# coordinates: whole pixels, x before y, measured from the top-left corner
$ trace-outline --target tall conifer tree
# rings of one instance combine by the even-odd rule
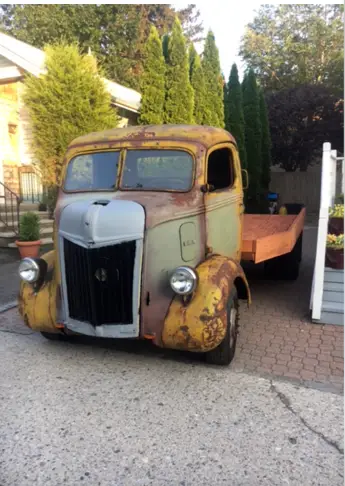
[[[144,71],[140,81],[141,95],[141,105],[139,123],[145,125],[158,124],[162,124],[164,120],[165,85],[165,62],[162,47],[162,43],[160,39],[156,28],[152,26],[145,48],[144,53],[143,67]]]
[[[261,133],[259,93],[256,78],[253,70],[251,68],[246,74],[243,81],[243,106],[245,125],[245,143],[247,158],[247,167],[249,175],[249,186],[247,194],[249,199],[253,201],[258,201],[261,193],[261,177],[262,173],[261,160]]]
[[[207,117],[204,123],[206,125],[224,128],[224,104],[223,81],[220,65],[219,54],[218,49],[215,42],[215,38],[213,32],[209,31],[206,37],[202,61],[202,65],[204,73],[206,89]]]
[[[239,81],[238,71],[236,64],[233,64],[227,85],[225,105],[226,119],[226,128],[235,138],[238,146],[242,169],[247,167],[247,162],[245,146],[245,126],[243,110],[243,101],[241,85]]]
[[[166,95],[164,113],[164,121],[168,124],[193,124],[194,93],[190,82],[189,69],[189,63],[185,37],[184,37],[180,21],[176,16],[171,34],[167,40],[166,51]]]
[[[199,125],[203,124],[205,119],[207,116],[206,109],[207,111],[206,101],[206,97],[205,82],[204,75],[201,63],[200,56],[196,52],[194,46],[192,45],[189,52],[190,66],[190,76],[191,82],[194,92],[194,108],[193,112],[194,122]]]
[[[271,160],[271,141],[269,123],[266,103],[263,91],[261,89],[259,98],[260,106],[261,134],[261,147],[262,169],[261,180],[262,186],[264,190],[268,190],[270,182]]]

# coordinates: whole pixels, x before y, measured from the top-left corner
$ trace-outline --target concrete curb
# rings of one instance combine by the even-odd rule
[[[13,301],[11,302],[10,302],[1,306],[0,307],[0,314],[5,312],[18,306],[18,302],[17,301]]]

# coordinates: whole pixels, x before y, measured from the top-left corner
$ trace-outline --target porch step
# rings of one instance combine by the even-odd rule
[[[344,325],[344,270],[338,270],[327,268],[325,268],[324,283],[324,287],[321,311],[321,317],[320,322],[325,324]]]
[[[9,247],[11,248],[16,247],[15,242],[18,238],[18,237],[11,227],[10,228],[2,224],[0,227],[0,247],[4,248]],[[40,236],[42,240],[50,240],[46,244],[50,243],[52,239],[53,233],[53,226],[54,220],[46,218],[42,218],[40,221]]]
[[[339,270],[333,269],[327,267],[325,268],[324,277],[324,282],[336,283],[340,283],[344,284],[344,272],[343,270]]]
[[[322,307],[322,311],[333,313],[344,313],[344,302],[324,301],[323,300]]]
[[[46,238],[41,238],[42,245],[49,245],[53,244],[53,239],[50,237],[44,237]],[[8,248],[17,248],[16,244],[13,242],[8,244]]]
[[[46,211],[30,210],[30,212],[33,212],[39,215],[40,218],[47,218],[49,217],[49,213]],[[9,211],[8,210],[5,214],[5,211],[0,209],[0,215],[3,216],[6,214],[9,218],[10,220],[12,216],[12,213]],[[19,216],[20,217],[28,211],[24,210],[23,211],[20,207]],[[15,220],[17,220],[17,215],[15,211],[14,216]]]
[[[323,300],[326,302],[338,302],[343,303],[344,301],[344,283],[342,282],[329,282],[325,281],[324,283]]]
[[[13,224],[6,225],[4,222],[0,221],[0,235],[1,235],[5,232],[10,232],[14,230],[13,225]],[[46,226],[53,225],[54,220],[53,219],[49,219],[46,217],[40,217],[40,225],[41,227]],[[18,221],[16,218],[13,223],[17,226],[18,225]]]
[[[344,314],[341,314],[332,312],[322,311],[321,314],[320,323],[325,324],[335,325],[344,326]]]
[[[34,203],[21,202],[19,206],[20,207],[20,211],[26,212],[27,211],[38,211],[39,205],[40,204]],[[0,212],[4,212],[7,208],[7,212],[11,206],[10,202],[6,205],[0,202]]]
[[[54,233],[53,232],[53,226],[51,225],[49,221],[48,224],[46,227],[41,227],[40,230],[40,234],[41,236]],[[9,238],[16,237],[16,233],[14,231],[10,231],[6,230],[8,231],[1,231],[0,234],[0,238]]]

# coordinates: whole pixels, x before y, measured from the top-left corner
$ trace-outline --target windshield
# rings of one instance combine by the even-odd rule
[[[187,191],[192,187],[194,161],[189,153],[177,150],[148,150],[127,150],[123,166],[122,177],[120,188],[128,190],[155,190],[168,191],[172,190],[181,191]],[[119,166],[120,152],[102,152],[76,156],[69,163],[66,175],[64,187],[66,191],[89,191],[102,190],[111,191],[115,189]]]
[[[77,156],[71,160],[68,166],[65,182],[65,190],[70,191],[82,191],[105,190],[114,190],[116,182],[120,156],[120,152],[103,152]]]
[[[121,184],[121,188],[126,189],[167,190],[177,190],[184,191],[189,190],[192,184],[193,174],[193,159],[191,155],[186,152],[175,150],[130,150],[126,153]]]

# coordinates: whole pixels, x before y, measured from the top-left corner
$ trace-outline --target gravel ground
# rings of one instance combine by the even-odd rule
[[[117,345],[50,342],[28,330],[14,326],[13,331],[2,329],[0,344],[0,364],[3,371],[0,386],[0,435],[1,439],[0,486],[52,486],[86,484],[93,486],[176,485],[208,485],[254,486],[258,485],[343,486],[343,398],[339,395],[301,387],[275,380],[270,380],[225,368],[211,367],[178,353],[152,352],[148,345],[121,346]]]

